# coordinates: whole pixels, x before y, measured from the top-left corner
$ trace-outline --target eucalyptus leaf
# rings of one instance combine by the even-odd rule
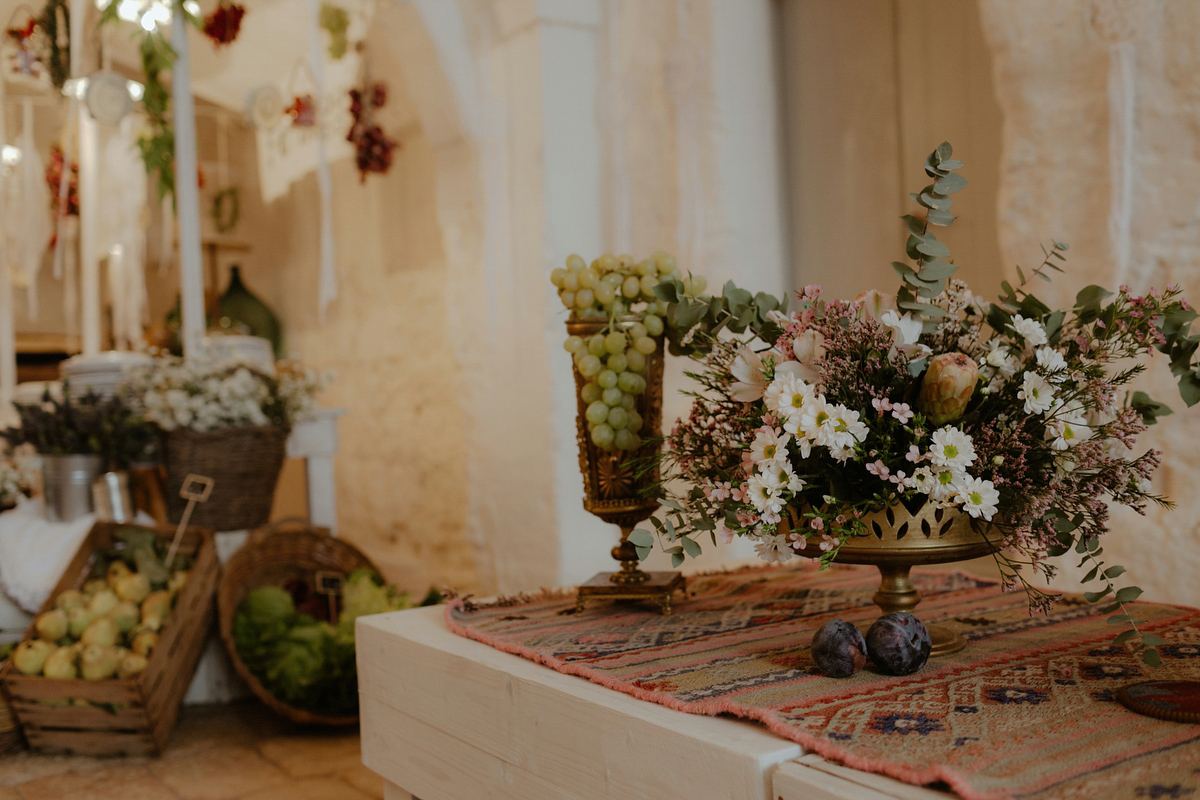
[[[963,177],[955,173],[952,173],[940,178],[935,182],[934,187],[935,192],[942,195],[950,195],[966,187],[968,181]]]

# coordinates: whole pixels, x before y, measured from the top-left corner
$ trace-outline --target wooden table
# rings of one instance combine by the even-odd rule
[[[950,795],[833,765],[753,723],[732,719],[683,714],[554,670],[450,633],[442,622],[443,608],[433,607],[360,618],[357,631],[364,764],[386,779],[386,800],[669,800],[682,797],[691,800],[946,800]]]

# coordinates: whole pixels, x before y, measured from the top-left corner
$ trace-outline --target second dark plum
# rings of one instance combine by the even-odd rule
[[[881,616],[869,629],[866,636],[866,645],[871,658],[879,672],[891,675],[907,675],[916,672],[926,663],[931,651],[931,640],[927,628],[917,617],[904,612],[893,612]]]

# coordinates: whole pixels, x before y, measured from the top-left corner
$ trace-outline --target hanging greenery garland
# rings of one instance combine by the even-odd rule
[[[175,194],[174,148],[175,138],[170,116],[170,93],[162,78],[163,74],[172,70],[176,57],[175,51],[156,25],[150,30],[142,30],[139,48],[144,76],[144,91],[142,105],[148,119],[147,129],[139,136],[137,143],[148,174],[155,177],[159,199]],[[200,19],[188,12],[180,0],[171,0],[172,13],[184,14],[189,23],[201,29],[218,44],[225,44],[233,41],[237,36],[245,8],[224,2],[202,24]],[[103,10],[100,25],[118,23],[120,19],[117,13],[118,0],[111,0]],[[212,34],[208,30],[209,25],[214,26]]]

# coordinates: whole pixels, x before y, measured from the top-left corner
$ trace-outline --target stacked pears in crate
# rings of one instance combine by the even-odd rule
[[[174,570],[167,570],[160,553],[162,541],[150,531],[129,525],[116,531],[116,545],[93,561],[91,578],[79,589],[67,589],[56,596],[53,609],[43,611],[34,622],[36,637],[22,642],[13,655],[13,665],[20,674],[68,680],[81,679],[93,681],[134,678],[145,670],[162,628],[167,621],[175,598],[189,578],[185,559],[177,557]]]

